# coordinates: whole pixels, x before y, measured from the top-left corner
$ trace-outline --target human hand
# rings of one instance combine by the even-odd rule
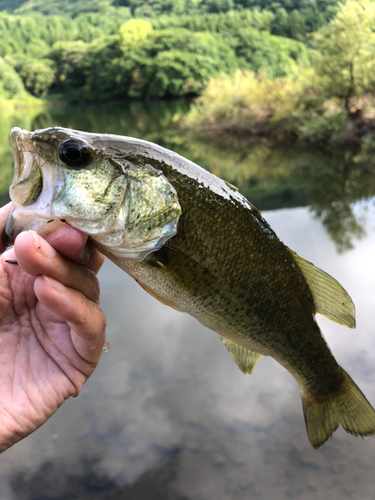
[[[96,276],[105,258],[92,246],[86,244],[87,238],[84,234],[68,225],[64,225],[44,239],[33,231],[23,232],[17,237],[13,248],[0,256],[0,453],[34,431],[52,416],[67,398],[77,395],[85,382],[97,366],[105,343],[105,316],[99,306],[99,285]],[[0,209],[0,235],[3,230],[10,205]],[[19,265],[5,262],[6,260],[17,261]],[[0,243],[0,253],[5,250]]]

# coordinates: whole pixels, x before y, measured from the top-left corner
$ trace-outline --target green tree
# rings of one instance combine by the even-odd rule
[[[21,92],[25,90],[21,79],[12,66],[5,61],[0,57],[0,95],[2,94],[5,98],[10,99]]]
[[[267,73],[270,77],[284,76],[292,72],[298,62],[300,64],[308,62],[307,51],[305,45],[300,42],[283,37],[275,36],[263,31],[250,28],[239,30],[237,35],[233,39],[233,47],[239,60],[239,66],[244,69],[256,71],[266,67]]]
[[[229,74],[233,73],[237,64],[235,55],[223,38],[216,34],[204,32],[196,33],[183,29],[171,29],[154,31],[139,48],[133,56],[135,85],[132,90],[133,96],[152,97],[174,96],[200,92],[209,79],[217,75],[221,72]]]
[[[124,56],[119,46],[119,41],[117,36],[100,39],[89,46],[85,60],[85,68],[86,80],[83,91],[85,99],[94,100],[123,99],[128,97],[128,91],[131,84],[134,65],[132,54]]]
[[[57,93],[68,93],[71,97],[80,98],[79,92],[85,84],[86,80],[85,63],[86,59],[86,55],[89,49],[90,45],[80,40],[73,42],[58,42],[54,45],[52,50],[47,56],[53,61],[55,70],[55,76],[51,91]]]
[[[152,31],[152,27],[151,23],[145,20],[141,19],[133,19],[128,21],[121,26],[119,30],[119,43],[121,49],[125,54],[133,50],[145,40]]]
[[[25,62],[17,67],[18,72],[22,80],[27,91],[37,97],[44,97],[47,93],[55,78],[55,71],[47,64],[42,60],[26,60]]]
[[[336,97],[341,99],[347,112],[349,111],[353,98],[375,91],[375,35],[374,31],[375,25],[375,3],[368,0],[350,0],[344,4],[341,4],[340,9],[335,18],[326,26],[321,29],[315,36],[316,47],[318,51],[315,55],[315,66],[317,73],[321,78],[321,83],[328,97]]]

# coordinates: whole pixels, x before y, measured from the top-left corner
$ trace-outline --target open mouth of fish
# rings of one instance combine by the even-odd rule
[[[17,127],[12,129],[10,136],[11,145],[13,150],[14,158],[14,179],[9,191],[12,202],[12,205],[2,236],[3,243],[8,246],[13,244],[16,237],[23,229],[31,229],[41,232],[47,221],[52,219],[53,224],[47,230],[52,231],[62,224],[61,220],[56,220],[52,212],[52,198],[53,194],[51,189],[42,189],[47,186],[43,179],[39,164],[43,162],[34,149],[31,139],[32,134]],[[56,174],[51,180],[53,184],[59,179]]]

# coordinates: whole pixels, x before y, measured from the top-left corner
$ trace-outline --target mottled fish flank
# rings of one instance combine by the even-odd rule
[[[364,438],[375,436],[375,412],[358,387],[334,359],[314,319],[316,312],[353,329],[355,325],[355,309],[350,297],[337,281],[285,246],[256,209],[234,187],[186,159],[157,145],[139,139],[103,134],[92,134],[61,128],[51,128],[29,132],[16,128],[10,133],[15,159],[15,176],[10,192],[13,203],[6,227],[5,239],[12,241],[21,230],[35,229],[42,235],[52,230],[46,221],[62,219],[89,235],[102,253],[130,275],[148,292],[163,303],[193,316],[218,334],[237,365],[244,373],[249,374],[262,356],[271,356],[289,371],[299,384],[308,436],[312,445],[319,449],[340,424],[348,433]]]

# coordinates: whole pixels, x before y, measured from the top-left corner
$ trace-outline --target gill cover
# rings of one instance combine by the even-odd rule
[[[12,205],[5,229],[5,241],[12,242],[20,231],[32,229],[43,235],[54,230],[61,219],[87,234],[100,245],[105,247],[119,257],[132,260],[141,260],[148,254],[161,248],[165,241],[175,235],[181,210],[176,191],[160,170],[155,169],[144,160],[138,165],[131,155],[127,138],[86,133],[56,127],[30,132],[14,127],[10,133],[15,162],[14,178],[10,190]]]

